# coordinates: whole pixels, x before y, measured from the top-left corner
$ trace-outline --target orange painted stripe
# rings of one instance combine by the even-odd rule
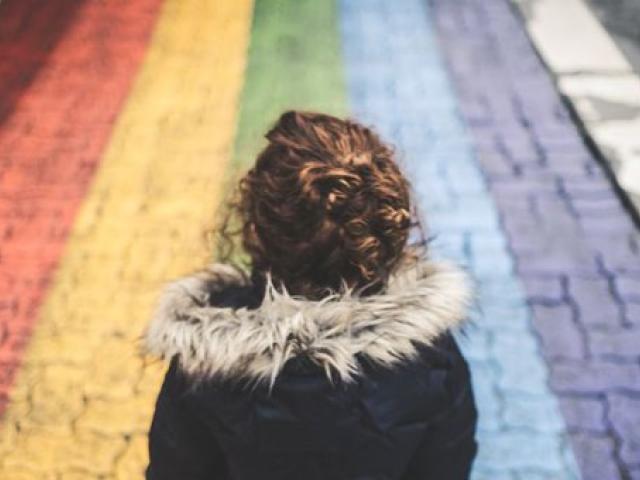
[[[77,209],[83,199],[142,58],[162,0],[111,0],[106,2],[75,0],[4,0],[0,5],[0,359],[0,414],[4,411],[8,394],[50,279],[61,255]]]

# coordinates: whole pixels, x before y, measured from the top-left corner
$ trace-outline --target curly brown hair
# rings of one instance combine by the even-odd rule
[[[269,271],[276,285],[282,283],[290,293],[311,298],[319,298],[331,291],[337,291],[346,286],[364,292],[375,291],[385,283],[389,275],[407,253],[405,248],[413,218],[409,183],[395,162],[393,150],[370,129],[356,122],[314,112],[288,111],[283,114],[266,136],[268,144],[258,156],[255,164],[240,181],[236,193],[218,229],[218,258],[228,262],[233,255],[235,240],[239,236],[245,252],[249,255],[252,274],[264,277]],[[234,221],[239,223],[234,232],[229,225]]]

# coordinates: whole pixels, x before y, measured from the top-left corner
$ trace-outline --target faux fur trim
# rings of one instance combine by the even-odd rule
[[[391,366],[400,360],[413,358],[417,353],[417,344],[429,345],[445,331],[457,327],[464,321],[471,298],[471,290],[467,276],[463,270],[448,263],[420,260],[399,270],[391,277],[385,290],[375,295],[359,296],[348,290],[315,301],[289,295],[286,291],[278,291],[269,279],[261,306],[255,309],[219,307],[209,304],[210,293],[227,285],[247,285],[247,277],[227,264],[213,263],[202,272],[170,282],[161,293],[146,336],[146,347],[150,353],[168,359],[178,354],[180,367],[187,372],[206,377],[217,376],[273,383],[287,361],[294,357],[304,355],[323,368],[331,379],[336,373],[343,381],[350,381],[359,371],[358,355],[380,365]]]

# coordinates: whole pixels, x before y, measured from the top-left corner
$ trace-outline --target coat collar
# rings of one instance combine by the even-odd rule
[[[298,356],[305,356],[323,368],[330,378],[336,375],[346,382],[359,372],[358,356],[362,356],[377,364],[390,366],[401,360],[416,357],[418,345],[431,345],[436,338],[447,330],[457,327],[464,321],[471,298],[471,290],[467,276],[463,270],[448,263],[421,259],[397,269],[382,292],[362,297],[347,289],[318,301],[291,296],[284,290],[279,290],[268,280],[261,304],[256,309],[222,307],[211,305],[210,294],[232,285],[248,286],[247,277],[227,264],[215,263],[200,272],[168,283],[160,295],[145,338],[149,353],[169,359],[177,355],[182,369],[190,373],[206,377],[242,378],[252,381],[273,383],[287,361]]]

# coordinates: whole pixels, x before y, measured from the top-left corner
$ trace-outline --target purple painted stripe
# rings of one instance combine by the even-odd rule
[[[532,47],[520,20],[506,0],[431,0],[440,38],[458,92],[460,107],[474,141],[476,154],[497,204],[534,316],[534,324],[540,336],[551,371],[552,387],[559,398],[567,424],[571,430],[573,446],[585,480],[640,479],[640,314],[640,277],[639,234],[591,152],[585,146],[549,76]]]

